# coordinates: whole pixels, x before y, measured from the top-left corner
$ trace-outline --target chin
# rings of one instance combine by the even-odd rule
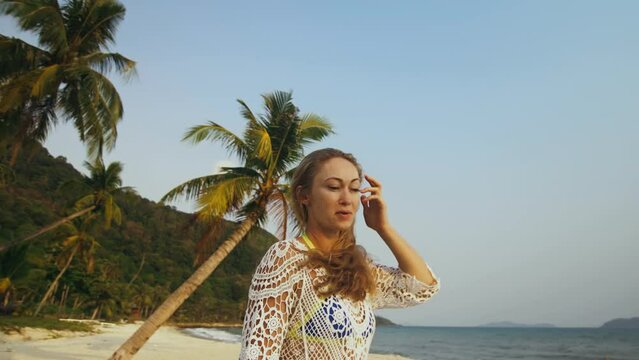
[[[348,231],[353,228],[354,223],[352,222],[351,222],[347,224],[340,224],[337,226],[337,230],[340,231]]]

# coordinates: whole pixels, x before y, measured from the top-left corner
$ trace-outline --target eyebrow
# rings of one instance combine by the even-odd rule
[[[325,182],[331,180],[336,180],[340,182],[341,183],[343,183],[343,180],[341,178],[335,177],[329,177],[324,180]],[[357,181],[362,181],[358,178],[356,178],[351,180],[351,183]]]

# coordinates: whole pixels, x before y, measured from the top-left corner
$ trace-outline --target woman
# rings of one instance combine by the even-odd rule
[[[335,149],[323,149],[311,153],[302,160],[296,170],[291,183],[293,207],[302,231],[299,237],[280,241],[271,246],[256,269],[250,288],[244,324],[240,359],[366,359],[375,329],[374,309],[386,307],[406,307],[425,302],[439,290],[439,281],[421,257],[389,224],[381,184],[369,175],[364,177],[370,185],[361,189],[362,175],[361,167],[352,155]],[[366,225],[378,233],[397,259],[400,268],[393,268],[373,263],[362,247],[357,245],[353,231],[355,215],[361,202]]]

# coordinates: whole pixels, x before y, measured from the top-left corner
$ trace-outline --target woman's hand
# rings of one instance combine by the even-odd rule
[[[381,183],[371,176],[365,175],[365,178],[371,187],[367,187],[360,190],[361,194],[370,193],[370,196],[361,195],[361,201],[363,208],[364,219],[368,227],[378,232],[378,233],[384,231],[390,227],[388,223],[386,204],[381,193],[382,188]]]

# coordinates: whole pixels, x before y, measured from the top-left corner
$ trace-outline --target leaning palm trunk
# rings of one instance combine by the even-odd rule
[[[182,304],[211,274],[224,259],[240,242],[256,222],[255,216],[249,216],[231,235],[192,275],[159,306],[136,332],[123,344],[115,351],[109,360],[120,360],[129,359],[139,351],[139,350],[161,325],[167,321]]]
[[[61,225],[70,221],[88,212],[92,211],[96,207],[93,205],[87,208],[86,208],[53,223],[41,229],[35,233],[12,244],[5,245],[0,247],[0,252],[5,251],[8,247],[17,245],[23,243],[51,230],[56,228]]]
[[[46,302],[50,297],[53,293],[55,288],[56,288],[59,281],[63,275],[69,267],[78,249],[77,245],[73,250],[68,259],[65,265],[51,284],[38,306],[33,316],[37,316]]]
[[[21,147],[22,144],[20,143],[15,143],[11,148],[11,157],[9,161],[9,165],[10,167],[14,167],[17,162],[18,157]]]

